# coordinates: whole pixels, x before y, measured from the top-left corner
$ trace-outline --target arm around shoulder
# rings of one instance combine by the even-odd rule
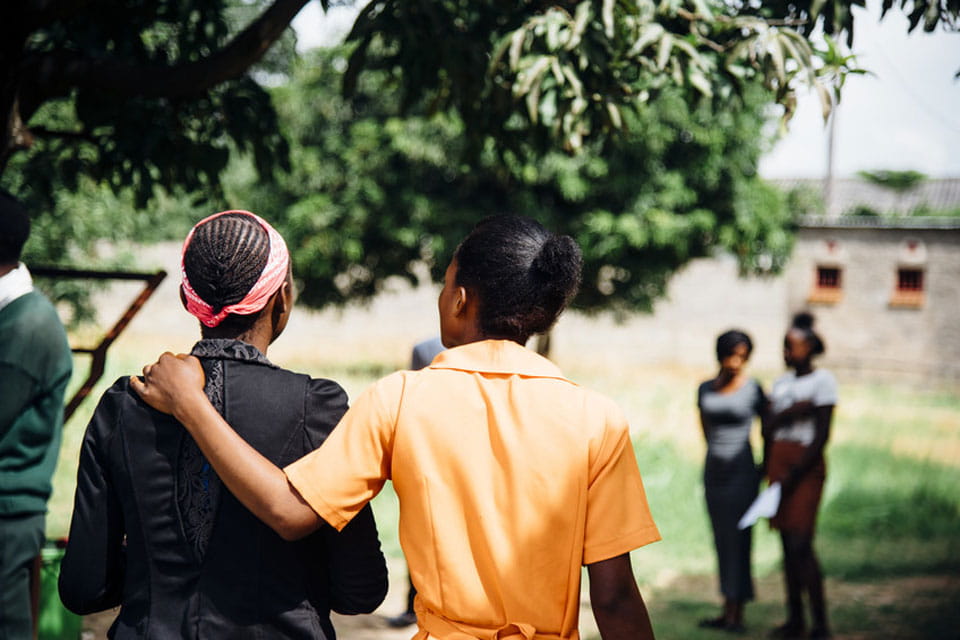
[[[171,413],[190,433],[227,488],[256,516],[286,540],[297,540],[318,529],[322,521],[288,480],[284,472],[255,449],[230,427],[209,401],[203,391],[205,373],[196,357],[164,353],[157,362],[144,368],[144,379],[130,378],[131,387],[149,405],[162,412]]]

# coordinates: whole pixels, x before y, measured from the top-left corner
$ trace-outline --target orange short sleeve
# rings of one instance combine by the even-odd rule
[[[582,564],[591,564],[617,556],[660,539],[660,535],[651,515],[630,438],[627,423],[619,409],[611,402],[607,409],[608,416],[603,438],[591,465],[591,473],[588,489],[585,531]]]
[[[336,529],[341,530],[366,503],[380,491],[391,473],[391,461],[397,413],[405,381],[401,372],[380,380],[365,391],[343,417],[326,441],[316,450],[284,468],[290,482],[319,516]]]

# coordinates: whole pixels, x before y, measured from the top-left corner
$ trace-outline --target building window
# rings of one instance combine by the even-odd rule
[[[840,301],[842,297],[842,279],[843,271],[841,267],[837,266],[818,265],[816,269],[816,274],[814,286],[808,298],[809,302],[813,303],[832,304]]]
[[[841,270],[836,267],[818,267],[817,272],[817,287],[823,289],[841,289]]]
[[[898,270],[898,279],[897,290],[901,292],[923,292],[923,270],[912,268],[902,268]]]
[[[891,306],[917,308],[922,307],[924,302],[924,269],[913,267],[900,267],[897,271],[896,287],[890,302]]]

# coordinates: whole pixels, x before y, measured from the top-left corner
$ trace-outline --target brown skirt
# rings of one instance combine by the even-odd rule
[[[816,518],[825,478],[825,464],[822,458],[806,473],[791,493],[782,498],[777,514],[770,521],[771,527],[783,531],[802,533],[812,535],[815,527]],[[775,441],[772,446],[768,466],[768,474],[770,478],[781,478],[789,472],[790,468],[798,463],[807,449],[800,443],[784,441]]]

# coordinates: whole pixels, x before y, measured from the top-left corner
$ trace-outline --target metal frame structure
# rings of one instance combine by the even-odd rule
[[[69,268],[36,266],[29,269],[34,277],[104,280],[137,280],[146,282],[144,287],[122,315],[106,333],[95,347],[71,347],[73,353],[91,355],[90,371],[86,379],[67,404],[64,411],[64,424],[69,419],[81,403],[90,393],[104,373],[107,351],[110,347],[153,294],[168,274],[163,269],[153,273],[141,272],[82,270]]]

